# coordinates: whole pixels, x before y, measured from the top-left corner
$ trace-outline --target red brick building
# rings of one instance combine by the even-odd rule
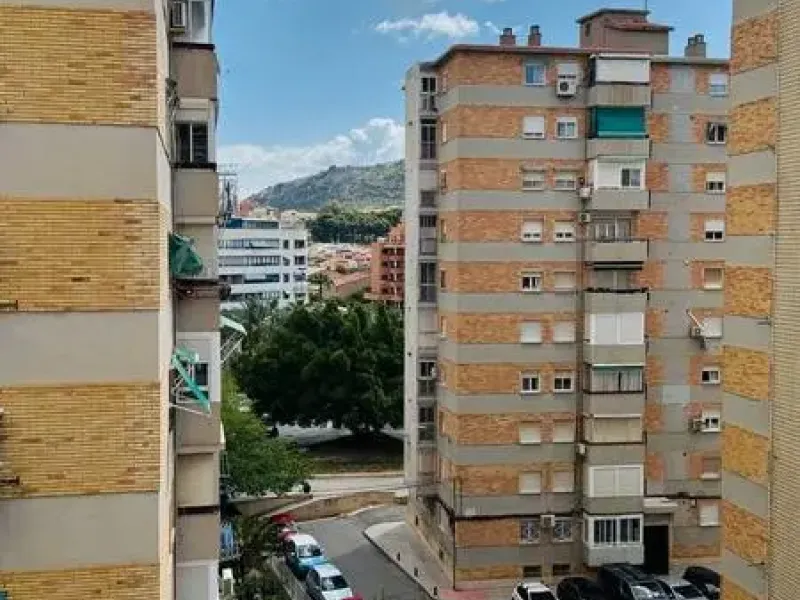
[[[387,237],[378,239],[372,246],[372,254],[369,293],[365,296],[371,300],[398,305],[402,305],[404,297],[405,241],[405,228],[402,222],[389,231]]]

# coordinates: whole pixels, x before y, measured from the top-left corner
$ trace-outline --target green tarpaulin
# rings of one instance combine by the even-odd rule
[[[192,239],[172,232],[169,237],[169,257],[170,271],[173,277],[180,278],[195,277],[201,273],[203,269],[203,260],[196,251],[194,247],[194,243]]]
[[[171,366],[178,373],[181,378],[183,383],[182,387],[188,388],[189,392],[187,396],[191,397],[193,401],[207,413],[211,412],[210,401],[205,391],[199,387],[189,372],[190,365],[195,364],[198,360],[196,353],[179,348],[175,348],[171,361]]]

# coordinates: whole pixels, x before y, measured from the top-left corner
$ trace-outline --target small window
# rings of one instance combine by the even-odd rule
[[[541,430],[539,425],[535,423],[522,423],[519,428],[519,438],[520,444],[541,444]]]
[[[542,577],[542,565],[524,565],[523,568],[523,578],[533,578],[538,579]]]
[[[699,525],[702,527],[717,527],[720,525],[719,512],[719,506],[717,502],[711,502],[705,501],[698,504],[698,511]]]
[[[536,373],[521,374],[521,381],[520,385],[522,394],[537,394],[541,391],[540,382],[540,375]]]
[[[704,289],[715,290],[723,289],[724,270],[719,267],[707,267],[703,269],[703,285]]]
[[[188,123],[177,123],[175,127],[176,161],[183,164],[205,164],[209,162],[209,134],[207,123],[190,122]]]
[[[727,125],[723,123],[708,123],[706,131],[706,142],[710,144],[725,144],[727,139]]]
[[[541,473],[522,473],[519,477],[519,494],[541,494],[541,479],[542,481]]]
[[[711,367],[703,367],[701,374],[701,383],[705,385],[719,385],[721,382],[721,371],[719,367],[713,366]]]
[[[447,124],[445,121],[443,124],[442,122],[441,133],[441,141],[444,145],[448,140],[448,129]]]
[[[522,191],[540,191],[545,189],[546,185],[546,172],[539,170],[523,170],[522,175]]]
[[[711,339],[721,338],[723,335],[723,321],[722,317],[705,317],[702,322],[703,337]]]
[[[704,240],[710,242],[719,242],[724,240],[725,227],[725,223],[724,219],[718,218],[710,218],[705,220],[704,225]]]
[[[440,269],[440,289],[444,291],[445,290],[447,289],[447,283],[446,270],[442,269],[441,271]]]
[[[709,84],[708,93],[712,96],[728,96],[729,79],[727,74],[723,73],[714,73],[709,76]]]
[[[566,563],[554,563],[552,566],[552,575],[555,577],[563,576],[567,576],[571,574],[571,565]]]
[[[575,223],[571,221],[556,221],[554,224],[554,240],[557,242],[571,242],[575,240],[575,234],[576,232]]]
[[[574,139],[578,137],[578,128],[577,119],[574,117],[558,117],[556,123],[556,137],[560,139]]]
[[[575,323],[571,321],[560,321],[553,324],[553,343],[573,343],[575,340]]]
[[[556,172],[554,180],[554,189],[562,191],[573,191],[577,189],[577,177],[576,173],[568,172]]]
[[[570,470],[553,471],[553,480],[552,491],[555,493],[570,493],[574,491],[574,473]]]
[[[558,542],[564,542],[571,541],[573,536],[573,524],[571,518],[565,518],[556,518],[553,527],[553,541]],[[559,473],[567,473],[573,482],[574,487],[574,478],[572,472],[568,472],[556,472]]]
[[[540,542],[541,538],[541,528],[539,519],[524,519],[520,521],[520,542],[523,544],[535,544]]]
[[[523,242],[541,242],[543,237],[543,221],[527,221],[522,223],[521,238]]]
[[[419,407],[418,412],[418,422],[421,424],[427,424],[434,423],[435,419],[435,412],[433,407]]]
[[[574,391],[574,384],[575,376],[574,372],[568,371],[556,371],[554,375],[553,384],[553,391],[556,393],[566,393]]]
[[[420,215],[419,219],[420,227],[423,228],[432,228],[432,229],[437,227],[437,215]]]
[[[719,410],[706,410],[702,412],[701,419],[701,427],[703,432],[713,433],[721,431],[721,415]]]
[[[717,172],[715,173],[707,173],[706,178],[705,189],[707,193],[724,193],[726,189],[726,173]]]
[[[553,423],[553,443],[571,443],[575,441],[575,424],[571,421],[557,421]]]
[[[523,120],[523,137],[527,139],[545,139],[545,116],[526,116]]]
[[[434,379],[436,376],[436,365],[435,361],[428,360],[424,360],[419,362],[419,377],[425,379]]]
[[[424,207],[436,207],[436,193],[433,191],[427,190],[429,191],[420,191],[420,205]]]
[[[701,475],[701,479],[706,480],[719,480],[721,477],[721,458],[716,456],[713,457],[709,456],[702,458]]]
[[[447,322],[446,317],[442,316],[439,320],[439,329],[441,339],[446,339],[448,331]]]
[[[554,272],[554,287],[555,291],[573,291],[576,287],[576,272]]]
[[[439,175],[439,187],[441,191],[446,191],[447,189],[447,172],[445,169],[441,169]]]
[[[620,172],[621,177],[620,182],[622,188],[627,189],[642,189],[642,170],[639,168],[622,168]]]
[[[524,292],[540,292],[542,288],[542,274],[538,272],[533,273],[526,273],[521,276],[521,290]]]
[[[537,322],[523,322],[520,326],[520,342],[524,344],[538,344],[542,342],[542,330],[540,322],[536,321]]]
[[[525,85],[532,86],[542,86],[546,85],[546,67],[544,63],[538,62],[527,62],[524,66],[524,77]]]

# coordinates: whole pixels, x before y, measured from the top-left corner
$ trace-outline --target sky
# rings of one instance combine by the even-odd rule
[[[216,3],[214,36],[220,63],[220,115],[218,129],[218,162],[237,166],[242,193],[246,195],[273,184],[309,175],[334,165],[362,165],[402,158],[404,141],[404,108],[402,86],[406,69],[415,62],[433,59],[454,43],[497,43],[498,28],[513,27],[522,40],[531,24],[540,24],[544,45],[573,46],[577,44],[576,18],[601,7],[642,8],[648,3],[652,21],[675,26],[670,45],[671,54],[682,54],[686,39],[695,32],[707,35],[709,57],[728,57],[732,0],[463,0],[223,0]]]

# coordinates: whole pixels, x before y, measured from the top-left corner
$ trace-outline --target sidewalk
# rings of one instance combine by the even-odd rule
[[[495,590],[471,590],[457,591],[452,589],[450,577],[443,571],[437,559],[405,521],[375,524],[363,532],[365,537],[390,560],[416,582],[431,598],[449,600],[495,600],[497,595]],[[502,592],[502,598],[509,598],[508,594]]]

